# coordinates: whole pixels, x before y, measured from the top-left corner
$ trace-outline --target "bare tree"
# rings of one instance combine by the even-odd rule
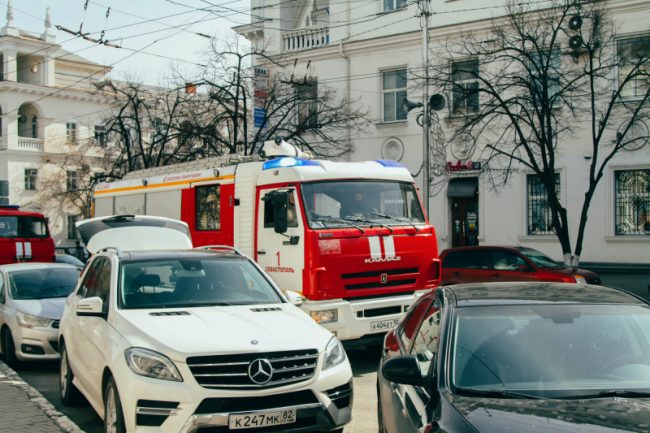
[[[209,145],[219,152],[226,148],[229,153],[255,154],[259,152],[264,141],[279,136],[290,140],[319,157],[339,157],[352,151],[351,143],[340,139],[341,133],[348,128],[352,131],[360,131],[368,124],[367,112],[355,106],[357,102],[338,97],[336,91],[318,82],[311,75],[309,70],[301,76],[296,76],[295,65],[287,70],[274,59],[264,53],[242,49],[237,42],[230,44],[214,41],[208,54],[210,61],[199,77],[190,81],[196,84],[201,91],[207,92],[213,103],[211,121],[203,126]],[[269,71],[262,91],[256,84],[255,68],[250,65],[253,57]],[[255,127],[253,108],[256,101],[259,109],[257,123],[263,127]]]
[[[633,40],[618,40],[602,1],[557,0],[551,7],[535,10],[523,3],[509,3],[506,16],[494,19],[489,32],[467,36],[449,43],[438,56],[438,64],[431,67],[434,83],[451,97],[450,118],[456,134],[467,134],[480,138],[478,145],[482,150],[483,167],[501,167],[503,176],[494,176],[495,171],[490,171],[495,188],[507,183],[511,169],[524,168],[531,171],[543,185],[551,218],[550,224],[560,243],[566,264],[576,266],[580,258],[591,203],[608,163],[620,152],[644,143],[648,138],[631,132],[649,115],[650,81],[650,41],[647,37]],[[585,159],[590,162],[577,233],[572,233],[567,214],[567,204],[561,202],[556,186],[559,153],[572,147],[579,128],[587,124],[589,142]]]

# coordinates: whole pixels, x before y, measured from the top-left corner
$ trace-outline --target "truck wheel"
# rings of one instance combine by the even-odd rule
[[[106,385],[104,392],[104,433],[126,433],[126,431],[120,398],[114,379],[111,377]]]
[[[17,367],[18,361],[16,354],[16,350],[13,338],[11,332],[8,328],[4,328],[2,334],[2,351],[4,355],[5,363],[9,366],[13,368]]]
[[[80,393],[73,383],[74,375],[70,367],[67,351],[64,343],[62,343],[60,350],[60,397],[64,406],[73,406],[79,403],[80,399]]]

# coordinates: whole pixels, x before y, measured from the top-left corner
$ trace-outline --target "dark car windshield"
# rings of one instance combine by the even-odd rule
[[[282,300],[271,284],[249,260],[214,257],[185,257],[177,259],[165,259],[127,262],[122,264],[120,275],[120,302],[122,307],[127,309],[154,308],[242,305],[280,303]]]
[[[16,300],[34,300],[51,298],[66,297],[73,291],[79,277],[79,270],[72,268],[45,268],[16,271],[10,271],[9,276],[10,297]]]
[[[623,395],[630,392],[643,393],[650,391],[650,307],[637,305],[546,305],[484,306],[458,309],[454,322],[451,369],[453,386],[460,393],[464,392],[472,394],[509,391],[524,393],[537,393],[546,397],[582,398],[597,397],[613,392]]]
[[[301,188],[306,213],[310,228],[317,229],[338,227],[391,226],[421,224],[425,222],[421,206],[413,185],[405,182],[391,181],[372,181],[366,180],[356,181],[336,181],[304,183]]]
[[[537,266],[541,268],[556,268],[561,266],[552,259],[540,252],[534,249],[528,248],[519,248],[519,251],[529,259]]]

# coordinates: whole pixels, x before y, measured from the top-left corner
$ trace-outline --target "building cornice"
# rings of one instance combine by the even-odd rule
[[[45,97],[83,101],[102,103],[108,103],[112,100],[109,96],[81,89],[65,88],[52,87],[9,81],[0,81],[0,93],[7,93],[11,92],[15,93]]]

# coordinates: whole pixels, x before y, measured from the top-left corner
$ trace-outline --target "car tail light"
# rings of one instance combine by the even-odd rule
[[[439,258],[434,258],[431,263],[430,268],[428,279],[426,283],[426,288],[431,288],[435,287],[439,285],[441,281],[441,262]]]

